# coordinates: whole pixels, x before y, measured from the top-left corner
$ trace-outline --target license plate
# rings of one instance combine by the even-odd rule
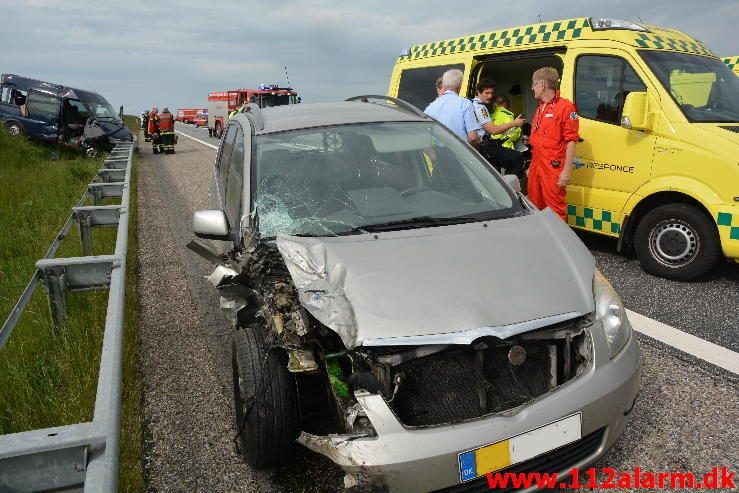
[[[556,449],[580,439],[582,435],[581,422],[581,413],[577,413],[524,433],[490,444],[460,453],[458,457],[461,482],[465,482],[481,476],[533,458]]]

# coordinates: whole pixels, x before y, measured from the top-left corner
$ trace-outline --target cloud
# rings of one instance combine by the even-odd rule
[[[440,2],[413,0],[409,1],[343,2],[325,0],[288,2],[257,2],[182,0],[175,2],[147,2],[140,0],[113,3],[88,0],[61,2],[54,0],[19,0],[0,3],[0,17],[5,21],[0,32],[0,46],[4,46],[0,72],[17,73],[41,79],[99,91],[116,107],[121,103],[133,113],[154,105],[174,107],[203,106],[209,92],[266,83],[285,83],[285,65],[292,83],[306,102],[335,100],[362,93],[385,93],[394,62],[401,49],[421,43],[534,22],[593,15],[642,21],[686,31],[723,55],[739,54],[739,43],[733,33],[738,16],[735,0],[713,0],[708,8],[697,8],[693,0],[654,0],[648,3],[638,0],[616,2],[577,0],[565,2],[549,0],[519,0],[513,4],[498,2],[453,5]]]

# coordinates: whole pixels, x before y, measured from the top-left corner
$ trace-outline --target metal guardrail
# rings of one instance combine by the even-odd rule
[[[93,421],[58,427],[34,430],[0,436],[0,492],[57,491],[113,492],[117,490],[119,451],[126,268],[132,158],[136,145],[135,141],[116,145],[63,226],[44,258],[36,262],[37,269],[10,315],[0,330],[0,348],[3,347],[39,284],[43,284],[47,291],[52,319],[56,325],[65,325],[67,318],[66,292],[96,289],[109,289]],[[96,227],[118,227],[114,255],[92,256],[92,229]],[[53,258],[74,223],[78,225],[84,257]],[[102,205],[102,199],[121,198],[120,205]],[[91,196],[95,206],[84,205]]]

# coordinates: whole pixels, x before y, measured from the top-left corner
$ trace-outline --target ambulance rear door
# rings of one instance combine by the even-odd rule
[[[620,125],[624,99],[629,92],[646,90],[653,100],[658,101],[658,93],[647,77],[640,75],[644,73],[638,62],[626,51],[607,48],[590,49],[585,47],[567,50],[565,76],[562,82],[562,95],[571,95],[578,111],[581,141],[577,144],[575,163],[567,193],[568,213],[568,223],[573,226],[617,237],[624,221],[623,208],[631,194],[650,178],[656,137],[651,133],[624,128]]]

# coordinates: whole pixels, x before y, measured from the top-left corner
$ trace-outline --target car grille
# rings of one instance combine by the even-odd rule
[[[720,128],[736,133],[739,133],[739,126],[721,126]]]
[[[454,423],[508,410],[525,404],[548,392],[576,375],[577,366],[583,362],[573,355],[573,349],[586,337],[584,332],[575,337],[570,345],[566,347],[564,339],[550,340],[530,340],[520,343],[526,352],[526,361],[519,365],[513,365],[507,357],[512,345],[495,340],[481,347],[464,346],[408,361],[392,368],[392,380],[401,379],[396,395],[388,403],[400,421],[407,426],[430,426]],[[551,375],[552,371],[557,373],[555,385]],[[569,349],[570,358],[563,357]]]
[[[577,441],[527,461],[512,466],[498,472],[528,473],[532,472],[543,473],[558,473],[567,472],[581,462],[596,453],[603,443],[605,428],[602,428]],[[491,491],[488,485],[486,476],[483,476],[474,480],[461,484],[438,490],[437,493],[479,493]],[[496,489],[497,492],[512,492],[518,490],[511,488],[506,489]]]

